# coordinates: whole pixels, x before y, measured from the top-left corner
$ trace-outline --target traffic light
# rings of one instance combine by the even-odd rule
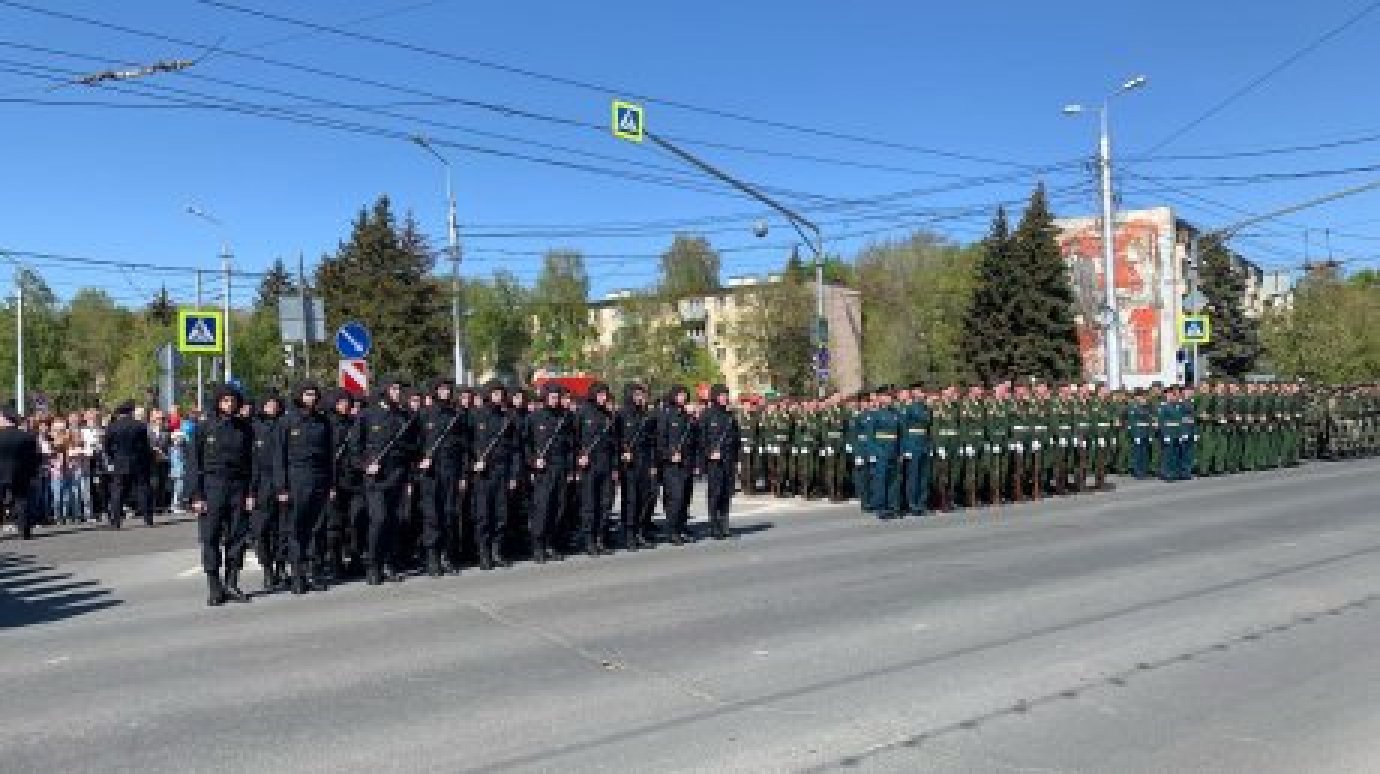
[[[284,355],[283,361],[285,368],[292,369],[296,368],[295,346],[289,343],[282,344]]]

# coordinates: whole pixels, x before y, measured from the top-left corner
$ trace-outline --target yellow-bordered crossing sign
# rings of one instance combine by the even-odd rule
[[[635,142],[642,142],[644,138],[645,127],[644,110],[642,106],[631,102],[614,100],[612,104],[612,130],[614,135],[619,138]]]
[[[1211,340],[1211,327],[1209,315],[1203,314],[1180,315],[1179,322],[1179,334],[1180,342],[1184,344],[1208,344]]]
[[[222,311],[183,308],[178,311],[178,329],[177,343],[179,351],[186,353],[219,355],[224,353],[224,320]]]

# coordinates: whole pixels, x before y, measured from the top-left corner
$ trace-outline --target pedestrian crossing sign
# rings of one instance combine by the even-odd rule
[[[1192,314],[1180,316],[1179,334],[1180,342],[1184,344],[1209,344],[1211,339],[1211,328],[1209,315]]]
[[[224,348],[223,315],[221,311],[183,308],[178,311],[178,350],[184,353],[223,355]]]
[[[644,138],[644,111],[642,106],[638,104],[624,101],[613,101],[612,106],[612,132],[618,138],[636,142],[642,142]]]

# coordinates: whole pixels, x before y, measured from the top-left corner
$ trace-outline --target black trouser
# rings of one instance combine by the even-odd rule
[[[602,541],[606,531],[608,515],[612,509],[613,493],[612,468],[595,465],[580,472],[581,534],[586,541]]]
[[[668,534],[675,535],[684,533],[688,519],[688,511],[693,482],[693,474],[690,468],[682,463],[668,464],[663,467],[663,488],[664,508],[666,513]]]
[[[248,526],[232,545],[236,550],[235,556],[242,556],[252,543],[259,565],[267,572],[272,568],[272,564],[280,558],[279,530],[282,517],[280,504],[270,487],[265,487],[261,492],[255,493],[255,502],[254,507],[248,519]]]
[[[634,459],[623,467],[621,486],[620,514],[625,533],[632,532],[643,533],[650,528],[651,514],[655,504],[655,482],[651,472],[651,463],[647,460]]]
[[[363,554],[366,562],[377,565],[392,558],[393,543],[396,538],[399,514],[402,504],[406,479],[401,471],[394,471],[390,475],[367,478],[364,485],[364,493],[367,515],[367,527]]]
[[[125,473],[111,473],[110,478],[110,497],[108,505],[112,525],[119,526],[123,520],[123,509],[127,498],[133,496],[136,514],[147,523],[152,523],[152,514],[148,478],[145,474]]]
[[[289,501],[286,510],[288,514],[288,529],[284,530],[287,544],[287,560],[296,565],[316,558],[313,540],[324,513],[328,511],[328,497],[330,489],[330,481],[328,476],[294,475],[290,473],[288,479]]]
[[[26,540],[31,537],[32,526],[28,510],[28,487],[24,485],[4,484],[0,486],[0,511],[7,510],[15,524],[21,538]]]
[[[443,549],[453,542],[452,533],[457,529],[456,508],[459,494],[458,471],[434,470],[420,479],[420,495],[422,520],[420,541],[424,550]]]
[[[727,531],[729,512],[734,491],[734,466],[724,460],[710,460],[705,471],[706,478],[707,506],[711,531]]]
[[[198,537],[201,545],[203,571],[209,575],[218,575],[222,566],[222,546],[224,546],[224,565],[228,568],[236,569],[240,567],[242,558],[238,548],[247,529],[244,507],[248,486],[246,481],[225,480],[208,476],[204,485],[205,509],[198,517]]]
[[[473,497],[473,513],[475,525],[476,544],[481,552],[495,548],[501,549],[506,534],[508,507],[508,484],[511,476],[507,470],[487,467],[475,476],[472,481]]]
[[[556,540],[560,539],[561,527],[560,522],[568,472],[562,467],[557,466],[536,470],[532,477],[532,502],[529,514],[529,530],[534,541],[547,541],[554,535]]]

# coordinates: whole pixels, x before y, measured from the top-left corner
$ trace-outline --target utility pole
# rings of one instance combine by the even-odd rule
[[[311,325],[314,321],[312,318],[306,286],[304,266],[304,253],[299,250],[299,273],[298,277],[299,295],[303,315],[302,339],[304,366],[304,374],[307,379],[311,378],[310,341],[311,337]]]
[[[1107,382],[1110,389],[1117,390],[1121,387],[1120,313],[1117,306],[1115,264],[1115,215],[1113,195],[1111,149],[1107,106],[1105,102],[1100,112],[1099,164],[1101,181],[1102,233],[1104,287],[1104,342]]]
[[[204,395],[204,359],[203,355],[198,355],[196,360],[197,370],[196,399],[198,411],[205,412]],[[200,310],[203,302],[202,287],[202,269],[195,269],[195,293],[196,308]]]
[[[415,144],[425,150],[443,165],[445,173],[445,184],[448,208],[448,251],[452,266],[452,309],[454,381],[456,385],[467,385],[464,353],[462,339],[462,321],[460,277],[461,254],[458,239],[458,226],[457,209],[452,177],[452,164],[422,135],[413,135],[410,139]]]
[[[233,381],[231,331],[231,297],[232,287],[231,256],[228,244],[225,244],[222,251],[222,263],[224,275],[223,319],[224,356],[224,380],[227,385]]]
[[[16,358],[16,411],[22,416],[25,412],[25,368],[24,357],[25,353],[24,332],[24,291],[23,282],[24,278],[21,266],[16,262],[14,271],[16,291],[16,343],[17,347]]]

